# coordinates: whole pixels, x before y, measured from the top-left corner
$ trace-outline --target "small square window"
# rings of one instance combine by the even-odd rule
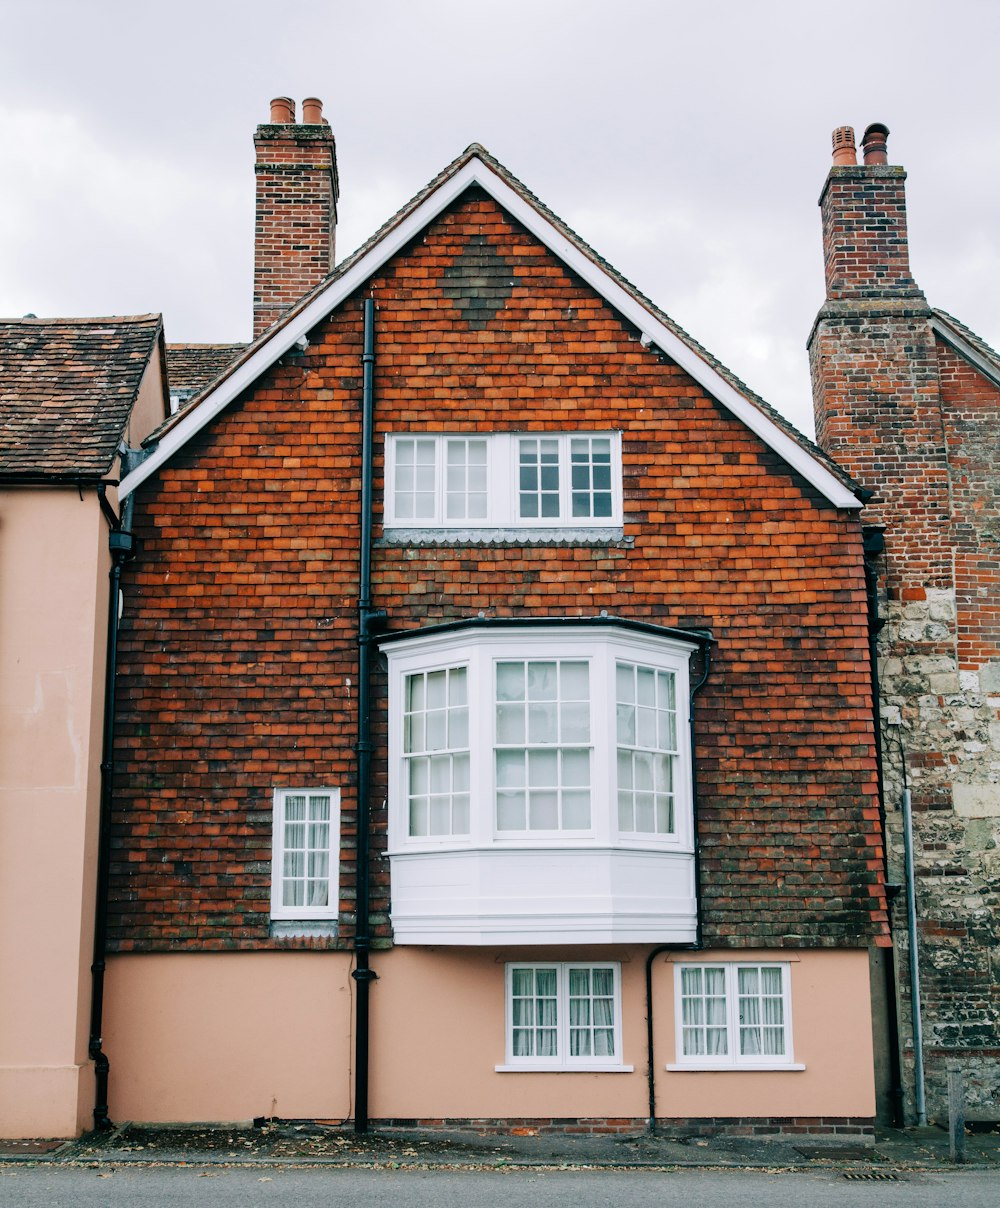
[[[339,790],[277,789],[274,796],[272,860],[271,918],[281,920],[336,919],[338,910]]]
[[[621,1042],[620,966],[616,963],[509,963],[506,968],[506,1066],[500,1069],[572,1070],[627,1069],[622,1065]]]

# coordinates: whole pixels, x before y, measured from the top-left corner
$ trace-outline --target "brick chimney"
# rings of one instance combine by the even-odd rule
[[[855,163],[854,131],[844,126],[833,133],[833,163],[820,198],[827,294],[808,340],[818,443],[875,495],[864,511],[863,522],[905,529],[926,555],[919,572],[923,584],[946,575],[942,530],[948,518],[947,470],[942,435],[938,370],[929,306],[910,272],[903,168],[888,164],[886,126],[870,125],[862,138],[863,164]]]
[[[302,102],[302,123],[296,123],[295,102],[283,97],[272,100],[270,122],[258,126],[254,140],[256,155],[256,202],[253,334],[255,339],[303,295],[323,280],[334,266],[338,187],[335,141],[319,100],[310,97]]]

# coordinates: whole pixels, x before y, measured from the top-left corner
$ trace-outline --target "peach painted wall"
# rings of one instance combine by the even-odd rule
[[[158,345],[153,350],[140,384],[138,393],[123,435],[126,442],[131,448],[137,448],[148,434],[161,424],[169,413],[169,400],[164,388],[161,350]]]
[[[342,1119],[352,1112],[350,1087],[352,990],[348,953],[270,953],[119,955],[109,961],[106,1048],[112,1063],[111,1118],[150,1121],[247,1120],[257,1115]],[[371,957],[379,979],[372,986],[371,1118],[647,1116],[643,948],[592,949],[572,956],[622,961],[624,1055],[632,1073],[497,1073],[504,1059],[504,960],[553,957],[549,951],[397,948]],[[874,1109],[867,953],[832,951],[779,953],[715,953],[715,959],[791,959],[795,1058],[806,1065],[804,1072],[667,1072],[673,1057],[673,969],[666,956],[654,964],[658,1116],[872,1116]]]
[[[694,959],[790,961],[794,1059],[807,1067],[802,1071],[666,1071],[663,1067],[676,1061],[673,961],[682,958],[667,956],[655,966],[654,982],[657,999],[657,1116],[662,1118],[712,1116],[874,1116],[875,1102],[868,951],[820,950],[792,952],[772,951],[698,954]]]
[[[350,953],[282,952],[119,955],[109,958],[106,980],[105,1049],[111,1063],[109,1106],[112,1120],[239,1122],[262,1116],[341,1120],[351,1111],[353,985]]]
[[[107,527],[93,489],[80,493],[74,488],[25,488],[0,491],[0,932],[0,1136],[72,1136],[88,1123],[93,1103],[93,1073],[87,1057],[106,633]]]

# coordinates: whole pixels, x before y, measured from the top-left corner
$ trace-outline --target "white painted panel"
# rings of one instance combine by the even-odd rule
[[[696,909],[693,856],[689,853],[636,851],[617,849],[548,849],[538,850],[473,850],[400,854],[391,856],[392,920],[396,944],[641,943],[662,942],[693,943],[696,937]]]

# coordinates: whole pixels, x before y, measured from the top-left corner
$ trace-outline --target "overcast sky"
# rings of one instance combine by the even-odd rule
[[[823,295],[818,196],[830,163],[830,132],[838,125],[888,124],[890,161],[907,167],[912,269],[932,304],[952,312],[996,346],[1000,340],[996,285],[1000,278],[1000,125],[997,56],[1000,40],[999,0],[841,0],[836,4],[799,0],[266,0],[0,0],[0,314],[52,316],[163,312],[168,341],[210,342],[248,340],[251,316],[254,127],[268,118],[271,96],[320,96],[336,136],[341,186],[338,256],[343,257],[472,141],[481,142],[594,247],[727,365],[807,433],[812,431],[805,340]]]

